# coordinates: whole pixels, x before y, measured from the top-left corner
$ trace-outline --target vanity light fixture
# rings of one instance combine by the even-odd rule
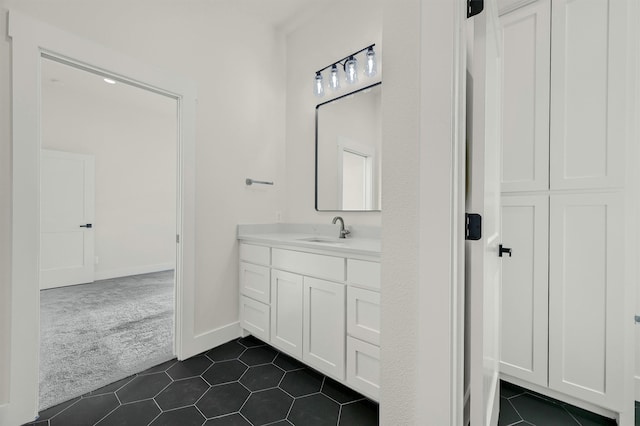
[[[322,74],[320,72],[316,72],[314,92],[316,96],[322,97],[324,93],[324,87]]]
[[[349,84],[354,84],[358,81],[357,70],[357,61],[353,55],[349,57],[349,58],[345,64],[345,68],[346,82]]]
[[[329,86],[332,90],[336,90],[340,88],[340,85],[338,71],[336,64],[333,64],[331,68],[329,84]]]
[[[366,55],[365,74],[367,77],[371,77],[375,75],[377,72],[377,67],[375,53],[373,49],[373,47],[368,47]]]
[[[317,71],[315,75],[314,84],[314,94],[319,97],[324,96],[324,88],[323,71],[330,69],[328,81],[328,87],[332,90],[336,90],[340,88],[340,78],[338,65],[340,65],[345,75],[345,80],[347,84],[354,84],[358,82],[358,64],[357,55],[366,51],[364,72],[365,76],[370,77],[375,76],[377,72],[376,55],[374,49],[375,43],[345,57],[340,60]]]
[[[110,78],[104,78],[103,81],[109,84],[116,84],[116,81]]]

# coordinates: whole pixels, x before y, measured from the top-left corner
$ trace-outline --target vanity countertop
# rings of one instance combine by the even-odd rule
[[[242,241],[280,246],[287,248],[300,248],[316,252],[328,252],[379,257],[381,252],[381,244],[379,228],[375,227],[355,226],[346,228],[351,230],[351,234],[343,239],[338,238],[340,229],[338,225],[296,224],[280,224],[250,225],[238,225],[238,239]]]

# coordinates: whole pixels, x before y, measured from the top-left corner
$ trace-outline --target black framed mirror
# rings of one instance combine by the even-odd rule
[[[382,82],[374,84],[320,104],[316,105],[316,180],[315,207],[317,211],[381,211],[381,106]]]

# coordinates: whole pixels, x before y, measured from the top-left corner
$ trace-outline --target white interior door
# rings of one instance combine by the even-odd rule
[[[94,280],[94,232],[93,228],[94,214],[95,168],[94,156],[57,151],[41,150],[41,197],[40,289],[44,289],[91,282]]]
[[[485,10],[473,18],[474,35],[470,53],[472,57],[469,62],[471,85],[468,89],[471,112],[469,134],[469,166],[467,200],[467,211],[481,214],[483,223],[481,240],[467,242],[467,320],[469,381],[470,403],[470,421],[472,426],[497,424],[499,409],[500,287],[501,275],[499,248],[501,243],[500,226],[500,160],[499,149],[501,121],[500,88],[500,32],[495,1],[485,1]]]

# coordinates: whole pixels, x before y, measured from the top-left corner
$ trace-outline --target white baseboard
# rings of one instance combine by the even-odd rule
[[[12,403],[4,403],[0,405],[0,425],[19,425],[36,420],[37,412],[33,415],[25,415],[25,413],[18,413],[17,411],[16,405],[20,405],[14,402]]]
[[[102,280],[123,277],[158,272],[176,269],[174,263],[162,263],[164,264],[145,265],[127,268],[115,269],[100,271],[96,271],[94,274],[94,280]]]
[[[188,357],[196,355],[228,342],[234,339],[241,337],[241,331],[240,322],[238,321],[205,333],[200,334],[194,337],[184,352]]]
[[[636,401],[640,401],[640,376],[636,376],[634,377],[635,391],[635,399]]]

